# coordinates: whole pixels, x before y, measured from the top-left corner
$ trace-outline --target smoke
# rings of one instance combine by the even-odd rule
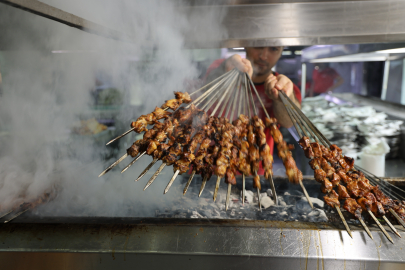
[[[115,170],[101,178],[97,178],[100,172],[125,152],[126,148],[135,140],[133,134],[124,138],[118,146],[108,148],[92,139],[71,135],[71,127],[80,119],[86,119],[104,114],[89,109],[92,102],[90,90],[94,88],[96,78],[123,91],[126,107],[114,114],[118,123],[129,124],[131,120],[151,111],[173,95],[173,91],[183,90],[186,82],[197,78],[197,71],[188,51],[184,47],[189,40],[196,42],[227,36],[220,22],[227,12],[217,6],[208,13],[194,12],[181,7],[182,1],[135,1],[131,0],[109,1],[64,1],[48,0],[43,2],[134,37],[134,42],[122,42],[87,33],[0,3],[0,26],[4,34],[0,38],[0,52],[4,57],[4,63],[0,63],[0,70],[3,75],[3,92],[0,96],[0,134],[8,133],[0,137],[0,213],[19,204],[36,198],[52,187],[58,190],[57,197],[50,203],[37,210],[38,214],[53,215],[149,216],[157,208],[170,207],[174,197],[182,196],[182,188],[177,181],[166,196],[161,195],[172,174],[172,168],[167,168],[151,187],[143,193],[143,188],[150,175],[146,175],[141,181],[133,183],[137,176],[150,161],[151,157],[145,157],[123,174]],[[128,157],[118,167],[122,168],[131,161]],[[156,171],[159,161],[149,172]]]

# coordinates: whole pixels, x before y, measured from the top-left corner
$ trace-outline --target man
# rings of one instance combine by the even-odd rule
[[[312,80],[312,84],[309,91],[309,95],[310,97],[319,95],[327,92],[331,92],[338,87],[344,82],[343,78],[333,69],[329,67],[328,63],[320,63],[313,69]]]
[[[247,72],[252,79],[269,113],[276,118],[281,126],[288,128],[292,126],[293,124],[287,113],[287,112],[282,103],[278,92],[279,90],[284,91],[297,106],[300,107],[301,99],[300,89],[292,83],[290,79],[283,75],[277,73],[273,73],[271,69],[273,68],[281,56],[283,47],[248,47],[246,50],[246,59],[244,59],[239,55],[236,54],[226,60],[222,59],[217,60],[208,68],[207,75],[207,81],[210,81],[218,77],[222,74],[236,67],[239,70],[243,72]],[[261,106],[259,102],[258,104],[261,109]]]
[[[246,47],[246,60],[236,54],[226,60],[220,59],[213,62],[207,71],[207,81],[211,81],[226,72],[235,68],[241,71],[249,74],[267,110],[271,117],[275,117],[280,125],[289,129],[293,124],[279,96],[279,91],[285,92],[290,99],[300,108],[301,98],[300,88],[293,84],[291,80],[285,76],[277,73],[273,73],[272,69],[280,58],[284,47]],[[267,138],[267,142],[271,149],[271,153],[273,153],[274,143],[273,139],[270,134],[270,130],[266,128],[265,133]],[[258,115],[263,121],[266,116],[259,101],[258,100],[254,94],[256,107],[260,109]],[[259,174],[264,173],[260,169]]]

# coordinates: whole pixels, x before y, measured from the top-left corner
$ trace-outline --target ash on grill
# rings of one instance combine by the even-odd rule
[[[275,205],[272,190],[269,188],[260,194],[260,200],[262,207],[262,212],[258,207],[258,201],[256,192],[249,190],[245,190],[245,204],[242,206],[242,190],[235,186],[231,188],[230,203],[227,211],[225,212],[226,190],[219,190],[216,201],[212,202],[213,191],[203,192],[196,207],[187,207],[187,205],[193,205],[194,199],[199,194],[199,186],[196,185],[189,188],[190,195],[180,197],[173,203],[183,207],[178,207],[174,206],[163,210],[155,210],[155,217],[160,218],[185,218],[208,219],[230,219],[263,220],[293,221],[314,222],[328,222],[328,216],[325,211],[324,206],[324,202],[317,197],[322,194],[314,190],[310,192],[310,198],[315,208],[311,208],[304,194],[298,190],[288,190],[278,194],[279,205]],[[211,188],[207,184],[209,191]],[[213,181],[210,185],[214,186]]]

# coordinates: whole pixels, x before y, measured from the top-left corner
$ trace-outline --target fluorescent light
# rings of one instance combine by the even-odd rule
[[[290,55],[293,53],[290,51],[284,51],[283,50],[282,55]]]
[[[298,50],[300,51],[294,51],[294,54],[297,55],[302,55],[302,51]]]
[[[360,54],[347,55],[343,56],[331,57],[327,58],[315,59],[308,61],[311,63],[318,63],[339,62],[358,62],[379,61],[386,61],[389,55],[387,54],[367,53],[358,53]]]
[[[376,51],[376,53],[386,53],[390,54],[401,53],[405,53],[405,48],[398,48],[394,49],[390,49],[386,50]]]
[[[233,48],[233,50],[245,50],[245,48],[243,47],[235,47],[237,48]]]

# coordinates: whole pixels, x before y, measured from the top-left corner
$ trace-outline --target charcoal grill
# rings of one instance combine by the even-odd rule
[[[346,233],[341,223],[317,223],[290,221],[210,219],[148,218],[71,217],[46,217],[36,216],[28,212],[8,224],[0,225],[0,257],[2,269],[162,269],[240,269],[244,267],[251,269],[273,268],[278,269],[402,269],[405,262],[405,242],[400,240],[393,246],[375,225],[368,224],[375,240],[370,239],[360,225],[349,222],[353,235],[353,239]],[[304,182],[311,196],[318,184],[310,178],[305,178]],[[275,177],[275,183],[278,188],[289,181],[280,177]],[[404,186],[405,179],[395,179],[394,183],[398,186]],[[402,226],[396,225],[396,229],[405,237],[405,231]]]

